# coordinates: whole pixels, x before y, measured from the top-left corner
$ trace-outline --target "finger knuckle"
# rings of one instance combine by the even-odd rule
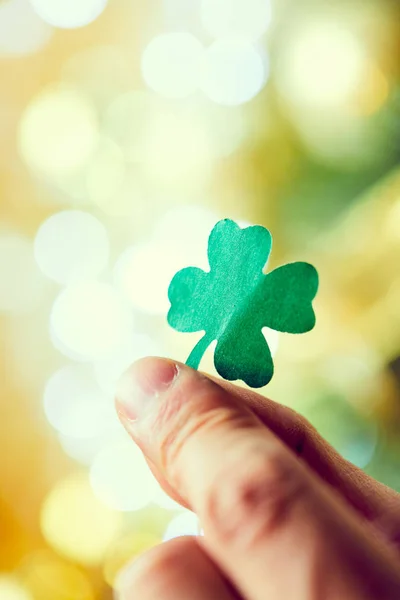
[[[256,545],[260,539],[273,535],[286,526],[295,508],[304,495],[304,483],[296,467],[295,459],[284,451],[276,451],[270,454],[256,452],[245,461],[244,456],[230,465],[210,488],[205,510],[206,520],[223,541],[246,547]]]

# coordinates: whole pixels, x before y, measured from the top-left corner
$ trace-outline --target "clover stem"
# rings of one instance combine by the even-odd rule
[[[204,354],[210,344],[213,340],[209,334],[205,333],[205,334],[194,347],[186,361],[186,365],[192,368],[197,370]]]

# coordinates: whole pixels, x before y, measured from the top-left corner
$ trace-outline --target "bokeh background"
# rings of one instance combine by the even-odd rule
[[[92,600],[112,598],[116,572],[130,558],[179,533],[197,533],[196,519],[162,494],[114,415],[113,394],[118,376],[134,359],[147,354],[169,355],[183,361],[200,335],[178,334],[166,325],[168,282],[177,269],[189,265],[205,266],[207,234],[218,219],[229,216],[245,226],[254,222],[267,226],[275,237],[271,267],[293,260],[309,260],[320,270],[321,288],[316,302],[317,328],[304,336],[266,334],[275,353],[276,376],[263,393],[304,413],[342,454],[380,480],[400,491],[400,164],[400,15],[398,2],[386,0],[0,0],[0,272],[1,349],[0,456],[0,597],[4,600]],[[212,372],[212,353],[208,352],[202,366]]]

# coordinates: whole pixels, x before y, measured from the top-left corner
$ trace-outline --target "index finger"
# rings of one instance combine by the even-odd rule
[[[358,593],[354,597],[367,598],[373,589],[376,598],[386,589],[399,591],[394,558],[388,548],[376,540],[368,527],[363,527],[355,515],[308,470],[277,436],[265,427],[250,408],[209,379],[183,365],[159,359],[147,359],[136,364],[126,377],[118,397],[121,418],[126,428],[174,489],[178,491],[200,517],[205,531],[204,545],[246,598],[257,600],[266,596],[292,598],[313,593],[315,570],[319,564],[325,573],[324,590],[337,588],[337,593],[353,587],[356,579]],[[289,561],[296,571],[289,580],[286,576],[287,561],[296,552],[296,560]],[[349,566],[358,563],[354,576],[349,570]],[[328,565],[335,565],[334,571],[328,573]]]
[[[382,532],[388,540],[397,543],[400,533],[400,498],[398,493],[373,479],[360,469],[343,458],[317,431],[305,418],[291,409],[248,389],[238,387],[226,381],[210,377],[212,381],[226,391],[241,404],[247,407],[278,437],[319,476],[341,494],[349,504],[363,516],[374,523]],[[171,486],[154,464],[148,460],[151,469],[166,492],[178,502],[187,507],[187,502]]]

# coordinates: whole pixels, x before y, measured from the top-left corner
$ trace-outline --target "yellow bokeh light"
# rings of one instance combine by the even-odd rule
[[[207,253],[207,248],[208,238],[211,230],[220,218],[217,213],[200,205],[191,205],[168,210],[155,225],[154,234],[154,238],[167,245],[175,244],[179,249],[181,253],[186,255],[188,263],[191,263],[208,270]]]
[[[295,109],[296,126],[309,153],[317,158],[317,160],[347,171],[351,171],[370,164],[374,164],[378,155],[383,158],[386,146],[382,145],[381,129],[377,128],[365,117],[355,114],[351,111],[334,110],[328,109],[329,118],[319,118],[319,126],[315,128],[315,110],[305,110]]]
[[[385,222],[386,228],[386,232],[390,235],[387,237],[397,243],[400,243],[400,197],[393,204],[389,210]]]
[[[0,574],[0,598],[3,600],[34,600],[34,598],[31,594],[28,588],[26,588],[14,575]]]
[[[120,256],[115,266],[114,273],[114,279],[117,287],[135,308],[150,314],[163,314],[167,312],[169,307],[168,294],[169,283],[176,272],[189,264],[208,269],[207,252],[207,243],[210,230],[214,226],[218,219],[215,213],[200,206],[189,206],[169,211],[164,216],[157,224],[155,228],[153,239],[146,243],[127,248]]]
[[[124,156],[120,148],[111,140],[103,137],[87,168],[86,177],[87,192],[90,200],[101,208],[107,212],[107,206],[111,205],[115,202],[119,203],[118,198],[120,191],[123,187],[125,179],[125,161]]]
[[[195,92],[199,84],[203,62],[204,49],[200,42],[190,33],[173,32],[160,35],[153,39],[144,50],[141,63],[143,76],[148,86],[156,92],[164,96],[172,98],[183,98]]]
[[[390,89],[388,80],[380,69],[376,65],[371,64],[364,84],[357,94],[355,94],[355,109],[356,113],[366,116],[373,114],[382,108],[388,98]]]
[[[127,159],[132,162],[136,162],[140,161],[142,150],[146,137],[149,124],[163,112],[161,101],[156,95],[149,91],[139,90],[136,90],[127,92],[116,97],[109,105],[105,113],[104,122],[105,133],[116,142],[122,149]]]
[[[99,209],[108,216],[115,217],[127,216],[138,221],[144,216],[143,206],[147,199],[147,195],[140,178],[134,170],[125,172],[122,182],[112,196],[105,196],[101,197],[97,195],[95,202]]]
[[[96,565],[101,562],[109,546],[118,533],[121,523],[120,515],[106,506],[96,498],[91,487],[86,474],[79,473],[69,476],[56,485],[46,498],[42,507],[41,518],[41,526],[43,535],[51,547],[64,556],[85,565]]]
[[[197,112],[191,113],[191,117],[194,121],[199,123],[208,133],[212,139],[212,146],[211,150],[216,157],[222,157],[229,156],[237,150],[245,139],[247,130],[247,124],[244,115],[244,110],[241,106],[231,107],[227,110],[224,106],[209,101],[206,106],[202,105]]]
[[[157,116],[149,125],[146,138],[144,142],[141,159],[143,167],[151,180],[155,180],[164,185],[173,184],[199,187],[206,184],[211,176],[213,153],[212,139],[200,125],[185,116],[178,116],[171,113],[165,113]]]
[[[29,556],[25,559],[19,569],[22,581],[30,591],[35,599],[46,600],[94,600],[94,593],[88,578],[77,566],[70,563],[53,554],[52,552],[45,550]]]
[[[68,0],[67,2],[64,0],[30,0],[30,2],[37,13],[44,21],[56,27],[63,28],[75,28],[87,25],[93,21],[103,12],[107,5],[108,0]]]
[[[316,20],[306,23],[300,23],[290,34],[286,39],[286,43],[282,50],[277,77],[278,84],[282,93],[289,102],[315,108],[337,108],[348,104],[363,82],[368,72],[368,60],[365,49],[356,35],[343,24],[330,20]]]
[[[239,36],[243,38],[252,40],[259,38],[267,29],[270,23],[271,17],[271,4],[270,0],[202,0],[201,7],[201,14],[202,22],[206,30],[215,38],[219,38],[233,36]]]
[[[42,176],[54,178],[68,175],[80,168],[88,159],[96,147],[98,139],[98,130],[97,117],[91,104],[86,97],[71,89],[54,87],[43,91],[37,96],[33,98],[25,110],[19,123],[18,140],[21,155],[29,167]]]
[[[146,313],[153,314],[164,314],[169,305],[167,293],[169,283],[176,270],[186,266],[185,258],[175,247],[169,248],[157,243],[148,243],[127,248],[122,254],[117,261],[114,272],[116,286],[132,304],[136,308]]]

